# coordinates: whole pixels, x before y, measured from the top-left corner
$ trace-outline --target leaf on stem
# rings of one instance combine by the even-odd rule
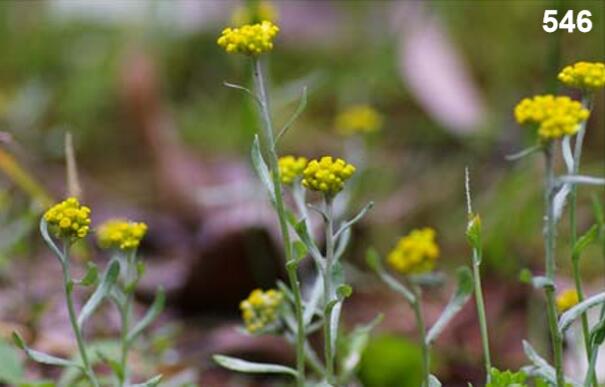
[[[366,214],[374,205],[374,202],[369,202],[355,217],[348,221],[342,224],[340,228],[338,230],[334,235],[334,239],[337,240],[342,233],[350,228],[355,224],[361,220]]]
[[[307,87],[304,85],[298,106],[293,114],[287,122],[282,128],[276,137],[274,143],[275,147],[280,140],[290,128],[304,110],[307,104]]]
[[[118,260],[112,260],[104,274],[99,285],[85,304],[80,313],[77,323],[79,328],[81,329],[84,323],[98,307],[101,303],[110,293],[113,286],[116,282],[120,271],[120,266]]]
[[[555,385],[557,384],[556,379],[556,373],[553,367],[543,358],[539,355],[531,345],[528,341],[523,340],[523,346],[525,354],[532,364],[532,366],[528,367],[523,367],[523,371],[532,376],[537,376],[542,378]]]
[[[255,135],[253,143],[251,150],[251,157],[254,168],[258,176],[262,183],[265,187],[270,197],[272,203],[276,202],[275,201],[274,192],[274,187],[270,172],[268,167],[262,155],[259,138],[258,135]]]
[[[260,100],[251,90],[243,86],[237,84],[231,83],[225,81],[223,82],[224,86],[237,90],[242,91],[250,96],[257,104],[262,105],[261,101]]]
[[[340,237],[337,242],[336,247],[334,254],[334,260],[337,261],[341,258],[349,244],[351,234],[351,230],[350,228],[346,230],[345,230]]]
[[[307,326],[310,324],[315,314],[322,314],[318,307],[321,298],[323,293],[323,275],[317,275],[308,301],[305,305],[303,317],[304,325]]]
[[[598,236],[599,229],[597,225],[595,224],[588,230],[582,235],[578,238],[573,247],[572,254],[572,259],[579,259],[582,253]]]
[[[39,227],[41,235],[43,239],[47,245],[53,252],[55,254],[62,264],[65,264],[65,259],[66,259],[61,251],[57,246],[50,235],[48,231],[48,225],[43,216],[40,221]]]
[[[162,378],[162,375],[158,375],[142,383],[138,384],[133,384],[129,386],[133,387],[153,387],[158,386]]]
[[[578,184],[589,185],[594,185],[601,186],[605,185],[605,178],[594,177],[590,176],[578,175],[563,175],[558,178],[558,182],[565,184],[580,185]]]
[[[380,257],[374,248],[369,248],[366,254],[366,261],[369,267],[378,274],[379,278],[392,290],[398,293],[404,297],[409,303],[415,303],[415,296],[406,286],[401,283],[396,279],[386,272],[386,271],[382,265]]]
[[[96,265],[92,262],[88,261],[90,262],[87,262],[87,270],[85,275],[81,280],[77,281],[78,284],[82,286],[90,286],[95,285],[98,281],[98,269]]]
[[[304,219],[295,224],[294,228],[297,234],[300,239],[305,245],[307,247],[308,251],[316,261],[319,264],[323,258],[320,252],[315,243],[310,235],[308,230],[306,221]]]
[[[595,306],[605,302],[605,292],[602,292],[586,299],[580,303],[574,306],[564,313],[563,313],[559,319],[558,328],[561,333],[565,332],[571,325],[572,323],[589,309]]]
[[[233,371],[248,373],[264,373],[287,374],[297,378],[297,371],[289,367],[281,365],[266,363],[260,363],[252,362],[232,357],[221,355],[214,355],[213,360],[223,367]]]
[[[474,289],[474,283],[471,271],[468,267],[463,266],[457,269],[457,288],[455,292],[452,296],[448,304],[438,319],[429,331],[425,340],[427,345],[431,345],[433,341],[437,338],[447,325],[462,308],[469,299]]]
[[[525,149],[517,153],[505,156],[506,160],[511,161],[516,161],[535,153],[543,149],[544,148],[540,145],[536,145]]]
[[[133,328],[128,334],[126,339],[128,343],[132,343],[160,314],[164,308],[165,300],[165,294],[164,290],[161,286],[157,291],[155,299],[153,303],[145,315]]]
[[[325,312],[325,316],[329,316],[329,325],[331,344],[331,348],[336,348],[336,343],[338,332],[338,328],[342,304],[346,298],[350,297],[352,293],[352,287],[346,284],[342,284],[337,287],[336,292],[337,298],[331,301],[327,304]]]
[[[57,357],[41,352],[31,349],[27,346],[21,336],[17,332],[13,332],[12,335],[13,340],[16,346],[23,350],[30,359],[34,361],[39,363],[57,366],[66,367],[74,367],[83,370],[82,366],[70,360],[65,359]]]
[[[355,372],[361,360],[361,357],[369,341],[371,331],[379,324],[383,321],[384,316],[381,314],[368,323],[357,327],[348,335],[346,342],[346,349],[341,361],[341,380],[342,384],[347,384],[348,380]]]
[[[442,384],[437,377],[431,374],[430,376],[429,374],[429,387],[441,387],[442,385]]]

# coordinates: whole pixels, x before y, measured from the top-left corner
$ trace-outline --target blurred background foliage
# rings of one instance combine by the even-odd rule
[[[431,225],[438,230],[443,253],[441,264],[445,271],[469,260],[464,237],[466,211],[463,186],[464,166],[470,167],[475,210],[482,215],[486,237],[485,258],[488,281],[503,281],[516,284],[518,272],[525,267],[539,267],[542,257],[541,224],[542,201],[541,160],[537,157],[510,164],[503,157],[534,143],[536,137],[516,126],[511,108],[524,96],[548,92],[575,94],[556,83],[556,74],[564,65],[580,60],[605,59],[605,4],[601,1],[531,0],[393,2],[385,1],[273,1],[283,30],[269,62],[275,120],[283,123],[294,109],[302,86],[309,86],[309,104],[282,144],[283,151],[312,157],[328,153],[344,155],[346,141],[334,131],[334,116],[351,103],[369,103],[384,115],[384,129],[364,139],[367,165],[354,190],[354,207],[372,199],[379,205],[359,229],[348,259],[362,269],[364,251],[372,244],[385,253],[398,237],[413,228]],[[66,130],[73,132],[80,171],[85,179],[110,186],[111,194],[153,210],[159,199],[148,174],[152,157],[128,116],[125,74],[129,58],[142,51],[153,63],[161,107],[172,117],[174,133],[184,146],[204,160],[238,159],[245,162],[257,123],[253,104],[241,94],[223,86],[223,81],[250,84],[249,67],[244,59],[223,54],[215,39],[241,1],[54,1],[1,1],[0,10],[0,150],[13,155],[55,198],[63,195],[64,180],[56,181],[63,168],[63,137]],[[423,16],[437,27],[436,47],[446,47],[446,53],[437,51],[427,82],[425,91],[437,97],[442,92],[440,79],[462,79],[474,98],[464,97],[447,108],[477,112],[477,119],[462,129],[448,126],[408,80],[420,70],[405,61],[415,54],[407,48],[427,43],[414,41],[415,25],[407,14]],[[32,204],[19,184],[0,173],[0,271],[10,257],[29,255],[36,216],[42,204]],[[601,91],[588,130],[584,172],[602,176],[605,144],[605,99]],[[594,28],[590,33],[544,32],[541,28],[544,9],[589,9]],[[372,351],[392,352],[393,372],[398,373],[400,357],[411,356],[404,345],[389,337],[376,340],[367,351],[370,360]],[[581,230],[593,223],[590,208],[591,195],[604,195],[594,188],[580,189]],[[601,276],[604,269],[596,246],[589,248],[584,266],[587,280]],[[560,228],[559,254],[563,275],[568,272],[565,219]],[[384,386],[386,381],[368,382],[386,375],[376,375],[376,366],[364,363],[361,374],[367,385]],[[442,93],[452,100],[459,98],[447,86]],[[459,60],[453,68],[448,60],[450,54]]]

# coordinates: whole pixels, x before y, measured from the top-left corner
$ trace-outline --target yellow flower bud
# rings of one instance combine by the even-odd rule
[[[414,230],[406,236],[401,238],[395,247],[389,254],[387,258],[388,264],[396,271],[403,274],[420,274],[432,271],[439,254],[439,248],[435,241],[436,232],[432,227]]]
[[[57,204],[52,207],[44,213],[44,218],[47,223],[56,236],[60,238],[79,239],[86,237],[89,231],[90,217],[90,208],[80,205],[78,199],[71,197]]]
[[[120,219],[112,219],[102,224],[97,231],[97,237],[99,245],[103,248],[113,248],[123,250],[129,250],[138,248],[141,240],[147,232],[147,224],[140,222],[136,222]]]

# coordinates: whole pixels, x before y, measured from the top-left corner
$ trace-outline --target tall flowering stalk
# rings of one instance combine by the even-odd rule
[[[554,366],[556,374],[556,383],[558,387],[564,387],[565,381],[562,359],[562,333],[559,329],[555,295],[555,283],[556,267],[555,254],[556,232],[556,221],[555,198],[559,190],[555,175],[554,158],[555,141],[578,132],[580,124],[588,119],[589,113],[580,103],[565,96],[542,95],[522,100],[515,108],[515,117],[520,124],[537,127],[540,144],[539,148],[543,152],[545,163],[544,201],[544,235],[546,280],[542,287],[545,291],[547,312],[553,355]]]
[[[595,91],[605,86],[605,63],[578,62],[572,65],[566,66],[558,75],[558,79],[564,84],[569,87],[580,89],[582,94],[582,104],[588,111],[592,111],[594,95]],[[574,248],[578,240],[577,221],[576,208],[577,210],[577,187],[575,184],[570,186],[569,200],[570,244],[572,248],[571,260],[575,287],[579,303],[585,298],[581,280],[579,259],[580,261],[580,256],[574,254]],[[579,129],[575,137],[575,143],[572,155],[572,164],[568,171],[573,175],[578,175],[580,172],[580,168],[583,144],[586,131],[586,125],[587,121],[583,121],[580,125]],[[581,320],[584,342],[587,358],[590,363],[591,352],[590,331],[586,313],[582,313]],[[594,385],[596,386],[596,375],[593,373],[592,377]],[[568,146],[571,153],[571,147],[567,141],[563,146]]]

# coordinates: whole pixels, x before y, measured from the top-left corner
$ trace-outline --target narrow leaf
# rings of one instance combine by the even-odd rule
[[[82,279],[78,281],[78,285],[79,284],[83,286],[90,286],[96,284],[98,280],[98,270],[97,266],[91,261],[87,262],[87,270],[85,275]]]
[[[334,235],[335,240],[336,239],[346,230],[347,230],[362,219],[370,209],[374,206],[374,202],[369,202],[355,217],[348,221],[342,224],[342,225]]]
[[[347,348],[341,361],[342,375],[343,380],[346,382],[350,376],[354,374],[361,360],[362,355],[369,341],[371,331],[379,324],[383,321],[384,316],[380,314],[369,323],[355,328],[347,337]]]
[[[304,110],[307,104],[307,88],[305,85],[302,90],[301,98],[297,107],[293,114],[287,122],[282,128],[276,137],[275,144],[277,144],[280,140],[290,128]]]
[[[409,303],[415,302],[415,297],[413,293],[404,285],[398,281],[393,277],[387,273],[381,263],[380,258],[377,252],[373,249],[368,249],[366,256],[366,260],[370,268],[376,272],[381,280],[392,290],[398,293],[404,297]]]
[[[525,150],[520,151],[517,153],[505,156],[506,160],[511,161],[515,161],[521,159],[539,151],[542,150],[542,146],[538,145],[532,147],[524,149]]]
[[[269,169],[262,155],[258,135],[255,136],[251,150],[251,157],[254,168],[259,178],[265,187],[269,195],[272,202],[276,201],[275,200],[274,195],[274,186],[271,177]]]
[[[31,349],[27,346],[19,334],[13,331],[12,337],[14,342],[16,346],[25,351],[26,355],[32,360],[39,363],[57,366],[66,367],[74,367],[82,369],[80,365],[72,361],[54,356],[41,352]]]
[[[310,253],[317,263],[321,262],[322,258],[323,258],[321,253],[315,244],[315,243],[310,235],[308,230],[306,221],[304,219],[295,224],[294,228],[297,234],[300,239],[305,245]]]
[[[442,385],[442,384],[437,377],[431,374],[430,376],[429,374],[429,387],[441,387]]]
[[[532,364],[536,367],[531,374],[535,375],[537,374],[545,379],[550,382],[556,384],[556,374],[554,368],[543,358],[539,355],[531,345],[528,341],[523,340],[523,346],[525,354]]]
[[[597,305],[605,302],[605,292],[603,292],[586,299],[582,302],[569,309],[569,310],[562,314],[559,320],[558,327],[561,333],[566,331],[576,319],[586,312],[589,309]]]
[[[426,338],[427,345],[429,345],[437,338],[447,325],[462,308],[469,299],[473,291],[474,287],[472,274],[469,268],[464,266],[457,269],[457,288],[441,315],[429,331]]]
[[[575,259],[579,259],[582,253],[590,243],[592,243],[598,236],[599,229],[595,223],[588,231],[578,238],[576,242],[573,247],[572,257]]]
[[[592,185],[596,185],[600,186],[605,185],[605,178],[601,178],[589,176],[577,175],[565,175],[558,178],[559,182],[565,183],[577,185],[577,184]]]
[[[162,378],[162,375],[158,375],[142,383],[138,384],[132,384],[129,386],[134,387],[153,387],[158,386]]]
[[[127,337],[127,342],[131,343],[159,316],[162,311],[164,307],[165,301],[165,293],[162,287],[160,287],[157,292],[155,299],[153,303],[145,315],[133,328],[129,333]]]
[[[303,319],[305,326],[308,326],[311,322],[313,317],[318,311],[318,306],[323,293],[323,279],[321,275],[318,275],[315,280],[309,299],[306,303],[304,312]]]
[[[65,259],[64,255],[54,242],[48,231],[48,225],[43,216],[40,221],[39,227],[41,235],[43,239],[47,245],[53,252],[62,263],[64,263]]]
[[[232,357],[220,355],[214,355],[213,357],[214,361],[223,367],[234,371],[248,373],[264,373],[287,374],[297,378],[297,371],[289,367],[275,364],[251,362],[244,360]]]
[[[120,269],[119,261],[113,259],[110,263],[108,268],[105,272],[98,287],[93,293],[82,309],[78,318],[78,325],[81,329],[86,320],[91,316],[101,303],[110,293],[113,286],[117,280]]]

